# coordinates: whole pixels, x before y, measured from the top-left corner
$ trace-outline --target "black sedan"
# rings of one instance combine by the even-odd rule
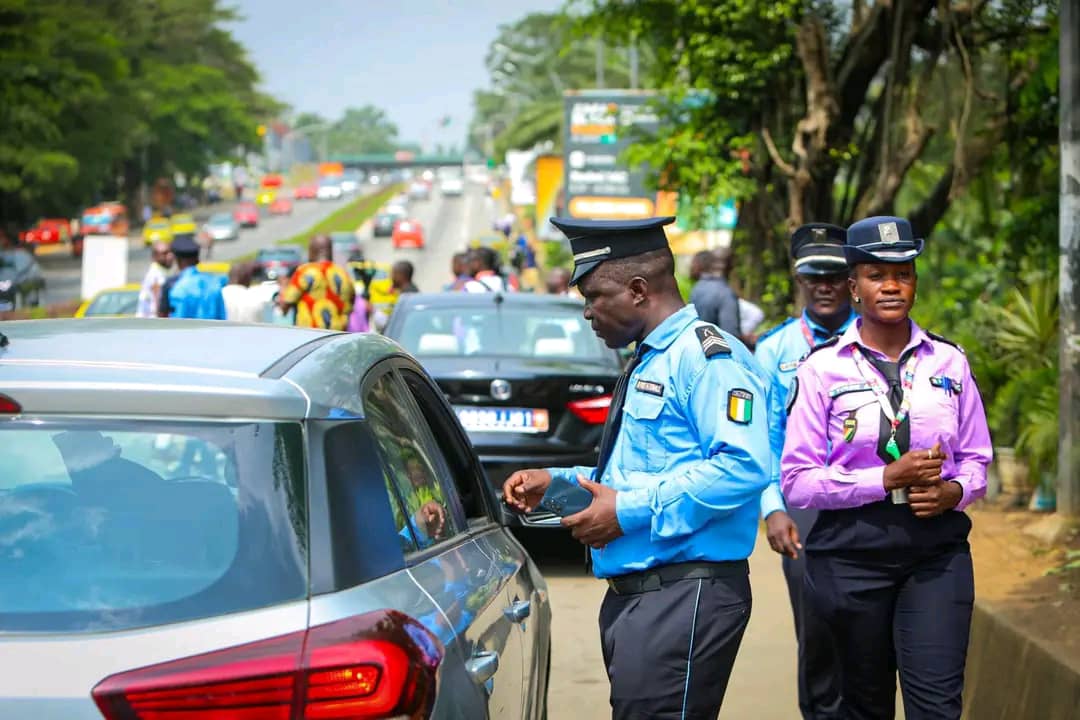
[[[546,295],[486,293],[445,293],[437,294],[402,294],[385,331],[418,359],[443,390],[478,453],[491,483],[498,487],[515,470],[532,467],[595,465],[602,431],[621,366],[619,355],[600,342],[582,316],[582,302]],[[541,510],[524,518],[526,526],[558,526],[558,518]]]

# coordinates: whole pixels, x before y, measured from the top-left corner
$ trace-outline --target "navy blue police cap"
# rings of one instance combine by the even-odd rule
[[[844,228],[829,223],[810,223],[800,226],[791,235],[791,253],[796,273],[808,275],[828,275],[846,271],[848,267],[844,252],[846,233]]]
[[[171,243],[170,248],[174,255],[183,256],[198,255],[200,251],[200,247],[196,241],[194,234],[190,233],[175,235]]]
[[[915,238],[910,222],[903,218],[888,216],[877,216],[863,219],[848,227],[846,243],[844,247],[845,255],[850,266],[860,263],[902,263],[912,261],[924,250],[924,238]]]
[[[550,222],[566,235],[570,243],[575,263],[570,285],[575,285],[586,275],[604,261],[633,256],[660,249],[670,247],[663,227],[675,221],[674,215],[634,220],[598,220],[551,217]]]

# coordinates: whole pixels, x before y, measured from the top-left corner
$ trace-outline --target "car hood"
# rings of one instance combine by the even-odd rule
[[[562,360],[548,359],[543,360],[508,357],[473,357],[418,357],[417,359],[433,378],[451,380],[490,377],[497,376],[505,379],[576,375],[586,375],[591,376],[604,375],[619,376],[620,370],[609,363],[601,361]]]

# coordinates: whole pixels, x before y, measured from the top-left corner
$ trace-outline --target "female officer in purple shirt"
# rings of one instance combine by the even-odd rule
[[[805,587],[834,635],[842,669],[842,718],[855,720],[893,718],[898,670],[907,720],[958,719],[974,591],[968,536],[971,524],[963,509],[984,494],[991,447],[983,405],[962,349],[943,338],[924,331],[909,318],[918,283],[914,263],[925,242],[915,238],[907,220],[893,217],[871,217],[853,224],[848,230],[844,252],[851,268],[850,291],[860,317],[846,332],[812,351],[801,365],[789,395],[787,433],[781,464],[781,486],[789,505],[821,511],[806,541]]]

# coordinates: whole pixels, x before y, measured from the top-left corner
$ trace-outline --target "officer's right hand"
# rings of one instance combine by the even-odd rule
[[[798,552],[802,547],[797,526],[788,514],[782,510],[775,510],[765,518],[767,534],[767,538],[771,548],[776,552],[794,559],[798,559]]]
[[[531,512],[537,507],[550,486],[552,479],[551,475],[548,471],[541,469],[529,469],[515,472],[503,483],[503,500],[513,510],[519,513]]]
[[[930,485],[940,480],[942,466],[944,458],[940,447],[940,443],[936,443],[933,448],[925,449],[913,449],[902,455],[900,459],[887,465],[884,470],[883,483],[885,490],[890,491],[916,485]]]

